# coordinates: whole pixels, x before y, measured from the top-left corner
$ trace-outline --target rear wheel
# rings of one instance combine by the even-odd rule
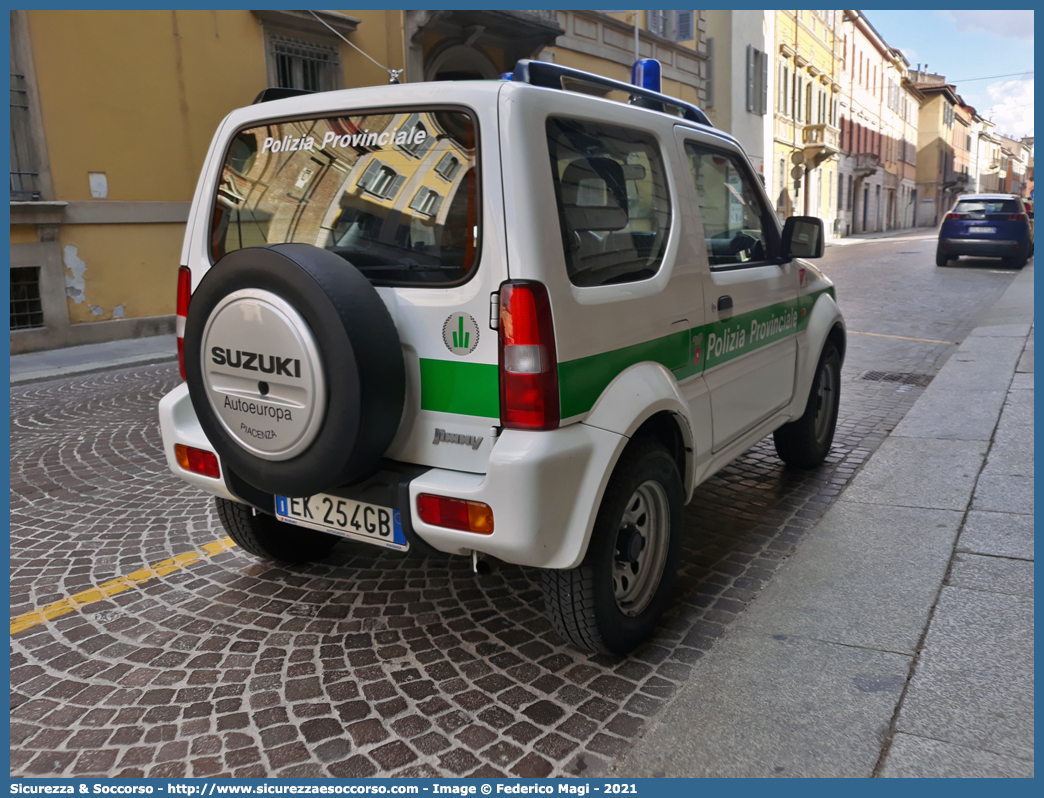
[[[320,559],[327,555],[338,541],[335,536],[278,521],[275,517],[255,511],[251,506],[216,497],[216,509],[223,528],[237,545],[249,553],[261,558],[286,562],[307,562]]]
[[[774,442],[777,453],[784,462],[800,468],[814,468],[819,466],[829,453],[835,433],[839,404],[841,360],[835,345],[828,341],[825,345],[819,361],[804,414],[801,418],[774,431]]]
[[[937,249],[935,261],[937,266],[944,267],[948,265],[950,259],[948,255],[943,251],[941,247],[938,247]]]
[[[548,570],[543,573],[543,590],[546,609],[558,633],[575,646],[598,652],[626,654],[651,634],[668,603],[674,583],[680,540],[681,509],[684,501],[681,481],[675,461],[665,448],[653,440],[634,440],[623,453],[608,483],[585,559],[579,567],[564,571]]]
[[[1028,261],[1028,254],[1024,254],[1013,258],[1004,258],[1003,263],[1008,266],[1018,269],[1024,268]]]
[[[365,276],[335,253],[302,243],[240,249],[223,256],[204,276],[192,296],[185,325],[184,354],[187,385],[199,423],[225,468],[259,491],[291,497],[307,496],[364,478],[374,471],[398,430],[405,401],[405,365],[396,326],[384,302]]]

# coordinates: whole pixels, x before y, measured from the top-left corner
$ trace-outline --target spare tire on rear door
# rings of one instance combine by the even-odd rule
[[[307,496],[368,476],[375,467],[396,434],[404,407],[406,369],[394,321],[373,286],[356,268],[334,253],[306,244],[282,244],[234,251],[222,257],[204,277],[192,296],[186,322],[184,357],[189,393],[201,426],[226,467],[259,490],[289,496]]]

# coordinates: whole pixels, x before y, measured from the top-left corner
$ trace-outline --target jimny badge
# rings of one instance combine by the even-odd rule
[[[476,349],[479,339],[479,328],[474,318],[466,313],[458,312],[450,315],[445,322],[443,329],[443,340],[449,351],[458,356],[467,356]]]

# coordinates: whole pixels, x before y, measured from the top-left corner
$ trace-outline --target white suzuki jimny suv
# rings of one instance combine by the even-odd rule
[[[701,110],[667,96],[551,64],[520,61],[512,80],[382,86],[265,100],[232,112],[217,129],[196,190],[182,254],[178,291],[179,347],[185,381],[159,403],[165,454],[176,475],[216,496],[218,516],[231,538],[250,554],[290,562],[320,558],[343,537],[394,549],[488,557],[543,569],[544,603],[558,633],[578,647],[622,654],[650,634],[669,600],[680,549],[682,509],[697,486],[770,432],[784,462],[815,468],[829,452],[836,424],[845,329],[830,280],[801,258],[823,254],[823,226],[818,218],[792,217],[781,230],[765,192],[738,142],[711,127]]]

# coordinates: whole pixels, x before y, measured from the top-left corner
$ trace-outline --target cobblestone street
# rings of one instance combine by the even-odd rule
[[[767,438],[699,488],[687,508],[678,594],[655,637],[625,659],[584,653],[563,644],[543,616],[539,571],[496,563],[490,575],[476,576],[466,558],[406,555],[345,541],[322,563],[297,567],[269,565],[227,545],[211,499],[169,473],[160,447],[157,401],[179,382],[176,364],[152,365],[18,386],[11,388],[11,618],[65,602],[65,611],[11,634],[11,768],[13,776],[336,776],[595,776],[607,773],[686,680],[692,667],[752,599],[900,420],[976,321],[1009,286],[1014,272],[989,259],[934,266],[935,235],[923,233],[829,248],[820,266],[834,281],[849,333],[835,446],[825,466],[810,473],[784,468]]]

